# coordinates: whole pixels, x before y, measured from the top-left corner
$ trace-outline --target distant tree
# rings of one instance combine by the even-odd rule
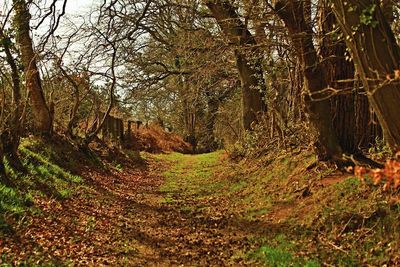
[[[237,81],[237,71],[231,59],[233,54],[216,28],[214,21],[209,18],[198,1],[188,1],[183,4],[178,1],[156,1],[150,8],[147,15],[138,28],[145,30],[147,38],[143,38],[140,46],[133,44],[129,45],[129,40],[125,42],[124,49],[127,61],[125,65],[127,69],[124,76],[124,83],[128,89],[127,100],[133,106],[138,108],[135,114],[145,120],[164,118],[169,125],[173,125],[174,130],[183,135],[201,150],[208,150],[212,140],[218,139],[214,134],[216,118],[218,114],[219,106],[230,94],[226,94],[227,86]],[[122,13],[121,17],[130,15],[127,13]]]
[[[210,10],[213,16],[216,20],[222,31],[229,41],[235,48],[235,54],[237,67],[241,81],[242,93],[243,125],[245,130],[252,130],[252,124],[257,122],[260,115],[266,111],[266,107],[265,92],[266,88],[262,66],[262,54],[258,51],[256,39],[243,22],[239,16],[235,8],[229,1],[221,0],[208,0],[204,2]]]

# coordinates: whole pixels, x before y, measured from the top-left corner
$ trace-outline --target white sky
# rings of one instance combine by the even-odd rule
[[[67,2],[66,11],[68,15],[82,15],[90,11],[91,7],[94,7],[94,5],[99,3],[103,0],[67,0]]]
[[[102,0],[67,0],[66,9],[66,17],[71,20],[77,23],[82,22],[82,16],[85,20],[88,18],[87,15],[95,6],[97,6],[104,1]],[[9,11],[12,6],[12,0],[0,0],[0,23],[4,23],[5,16]],[[42,29],[39,29],[39,32],[45,32],[48,27],[49,23],[49,18],[41,26]],[[61,8],[64,1],[62,0],[57,0],[57,11],[58,15],[61,11]],[[50,5],[51,1],[49,0],[37,2],[47,7]],[[34,18],[35,18],[37,14],[35,11],[34,5],[30,11]],[[35,26],[35,21],[31,22],[31,26]],[[61,19],[62,22],[66,19]],[[10,17],[8,21],[10,23]],[[80,16],[81,18],[77,18]],[[61,22],[61,26],[63,25]]]
[[[102,2],[104,0],[67,0],[66,11],[69,15],[82,15],[90,10],[90,8]],[[0,12],[6,14],[7,11],[12,5],[10,0],[0,0]],[[58,0],[58,5],[62,4],[63,0]]]

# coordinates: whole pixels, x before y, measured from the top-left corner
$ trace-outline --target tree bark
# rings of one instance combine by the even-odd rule
[[[381,10],[379,1],[371,0],[331,0],[336,18],[343,33],[348,47],[355,65],[357,72],[361,79],[370,104],[375,112],[383,130],[384,137],[391,148],[396,149],[400,148],[400,121],[397,116],[400,114],[400,86],[399,82],[400,76],[400,50],[388,21]]]
[[[27,90],[30,96],[30,102],[34,116],[34,125],[36,133],[40,135],[50,135],[52,127],[52,117],[44,97],[39,71],[36,62],[36,56],[33,47],[32,39],[30,35],[30,27],[29,25],[31,17],[26,2],[23,0],[13,0],[14,5],[15,15],[14,21],[17,31],[17,42],[19,46],[22,61],[24,68]]]
[[[216,97],[209,97],[207,101],[207,110],[206,119],[207,117],[205,128],[206,131],[205,136],[206,139],[205,146],[208,153],[217,149],[217,147],[215,147],[215,137],[214,132],[215,124],[217,117],[217,113],[219,109],[220,102],[219,101]]]
[[[284,22],[291,38],[296,52],[301,64],[302,71],[305,79],[304,86],[304,99],[306,111],[311,125],[315,130],[317,140],[316,147],[317,154],[321,160],[342,160],[342,150],[332,126],[332,118],[330,108],[330,101],[325,91],[328,86],[322,66],[318,59],[316,50],[314,46],[312,36],[313,36],[312,29],[310,22],[306,20],[304,12],[304,5],[303,1],[297,0],[283,0],[275,2],[275,10],[277,14]]]
[[[320,34],[321,38],[320,45],[320,54],[323,59],[323,64],[326,71],[329,86],[339,91],[331,99],[331,106],[333,117],[333,125],[340,144],[344,151],[352,154],[359,153],[359,148],[369,148],[375,137],[373,129],[375,126],[371,122],[373,114],[370,110],[367,99],[363,91],[355,88],[356,84],[355,79],[355,71],[353,62],[346,60],[345,56],[347,47],[344,40],[335,40],[332,36],[336,19],[331,8],[329,6],[327,0],[322,0],[320,7]]]
[[[185,127],[186,135],[184,139],[187,142],[192,145],[192,150],[193,154],[195,152],[197,147],[196,120],[197,120],[195,104],[191,102],[191,100],[187,98],[187,96],[186,95],[183,101],[184,111],[183,117],[184,115],[184,123]],[[185,88],[189,89],[188,87]]]
[[[3,148],[1,142],[0,145],[0,158],[1,156],[0,165],[0,184],[5,185],[9,185],[9,180],[7,176],[3,159],[4,157]]]
[[[16,61],[13,56],[11,50],[11,40],[4,33],[2,29],[0,29],[0,38],[3,49],[6,56],[6,60],[11,69],[12,85],[11,83],[12,91],[11,116],[7,119],[6,124],[1,134],[1,138],[3,153],[8,159],[11,166],[19,170],[22,170],[22,164],[19,159],[18,154],[18,148],[20,143],[21,129],[21,124],[23,109],[23,105],[21,99],[20,76]],[[4,157],[0,157],[0,161],[2,161]]]
[[[266,86],[263,76],[261,56],[256,48],[256,40],[241,20],[233,6],[226,1],[220,0],[206,1],[207,6],[223,32],[231,43],[236,46],[235,53],[237,67],[241,81],[243,113],[243,126],[245,130],[252,130],[252,123],[258,123],[258,116],[266,111],[267,107],[264,99]]]

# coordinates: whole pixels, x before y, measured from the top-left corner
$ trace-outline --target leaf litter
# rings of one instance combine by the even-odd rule
[[[212,199],[187,198],[177,194],[173,203],[164,203],[162,200],[165,194],[159,190],[165,178],[162,174],[169,166],[164,162],[149,158],[144,162],[136,162],[123,159],[123,171],[98,169],[91,166],[82,167],[79,171],[81,176],[85,178],[87,186],[74,193],[73,197],[62,200],[42,196],[35,197],[34,202],[35,209],[27,213],[19,223],[11,223],[15,226],[12,233],[2,234],[0,248],[1,262],[16,265],[26,263],[30,265],[71,266],[234,266],[246,265],[243,259],[233,257],[241,250],[248,250],[250,246],[245,233],[240,233],[234,224],[228,223],[229,217],[223,207],[223,203],[219,203]],[[215,207],[212,214],[199,211],[204,206]],[[181,205],[198,206],[191,211],[183,210]]]

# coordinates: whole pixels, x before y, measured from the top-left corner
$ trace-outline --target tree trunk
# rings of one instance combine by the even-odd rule
[[[126,134],[127,138],[131,138],[132,136],[132,121],[128,120],[127,125],[127,132]]]
[[[194,153],[196,150],[197,145],[196,128],[196,109],[193,107],[194,103],[191,103],[186,97],[183,102],[184,108],[184,118],[186,135],[184,139],[185,139],[185,141],[192,145],[192,152]]]
[[[327,93],[324,91],[328,86],[322,66],[318,59],[316,51],[313,42],[311,25],[306,19],[304,13],[304,5],[303,1],[297,0],[280,0],[275,5],[275,10],[277,14],[284,22],[291,38],[298,57],[299,57],[305,81],[304,86],[305,86],[304,99],[307,113],[309,120],[315,131],[317,139],[316,152],[321,160],[342,160],[342,150],[339,143],[332,126],[332,118],[330,108],[330,101],[327,97]]]
[[[354,90],[355,86],[355,75],[354,64],[350,61],[346,60],[345,55],[347,47],[343,40],[335,40],[329,33],[333,32],[336,19],[326,0],[321,0],[320,26],[320,36],[322,36],[320,44],[320,53],[323,58],[323,62],[326,72],[329,86],[338,91],[338,94],[332,96],[331,101],[331,106],[333,117],[333,125],[340,144],[344,151],[352,154],[359,153],[359,148],[369,148],[375,137],[373,134],[375,126],[371,122],[373,114],[370,110],[367,99],[362,90]]]
[[[384,137],[391,148],[398,149],[400,145],[400,120],[397,118],[400,113],[400,87],[399,83],[400,75],[400,50],[390,26],[380,7],[379,1],[371,0],[331,0],[336,18],[343,33],[359,76],[362,82],[370,104],[375,112],[383,130]]]
[[[118,119],[119,125],[119,141],[122,143],[123,142],[125,137],[124,132],[124,124],[122,119]]]
[[[227,37],[232,44],[238,47],[235,51],[236,62],[241,82],[242,93],[243,117],[243,126],[245,130],[252,130],[252,122],[258,122],[258,116],[266,111],[265,97],[265,82],[263,77],[262,64],[262,57],[256,49],[256,43],[255,39],[237,14],[235,8],[226,1],[220,0],[216,0],[214,1],[207,1],[206,4],[213,16],[216,20],[222,31]]]
[[[6,170],[4,163],[4,153],[2,143],[0,143],[0,184],[10,187],[14,186],[12,182],[7,175]]]
[[[7,185],[9,184],[8,178],[6,172],[4,162],[4,156],[2,144],[0,142],[0,184]]]
[[[22,164],[19,159],[18,154],[18,148],[20,143],[21,129],[21,124],[23,109],[23,105],[21,99],[20,76],[16,61],[13,56],[11,50],[11,41],[4,33],[2,29],[0,29],[0,38],[4,52],[6,56],[6,60],[11,69],[12,85],[11,83],[12,91],[12,97],[11,110],[12,110],[10,118],[5,122],[6,124],[1,134],[1,138],[3,153],[8,159],[11,166],[19,170],[22,170]]]
[[[30,102],[34,116],[34,125],[36,133],[40,135],[50,135],[52,124],[51,114],[45,100],[42,88],[40,74],[36,62],[36,58],[30,33],[30,27],[29,25],[31,17],[26,2],[23,0],[14,0],[15,19],[14,17],[17,33],[17,40],[21,54],[21,58],[24,68],[27,90],[30,96]]]
[[[215,123],[217,118],[217,114],[219,107],[220,102],[219,101],[216,97],[210,97],[207,101],[207,107],[206,134],[206,138],[205,147],[208,152],[215,151],[218,147],[215,146],[215,137],[214,133]]]
[[[355,138],[358,142],[359,147],[366,149],[372,145],[376,143],[376,138],[382,138],[382,129],[379,123],[375,114],[370,107],[367,96],[366,97],[365,92],[357,94],[356,99],[355,105],[356,123],[356,129]]]

